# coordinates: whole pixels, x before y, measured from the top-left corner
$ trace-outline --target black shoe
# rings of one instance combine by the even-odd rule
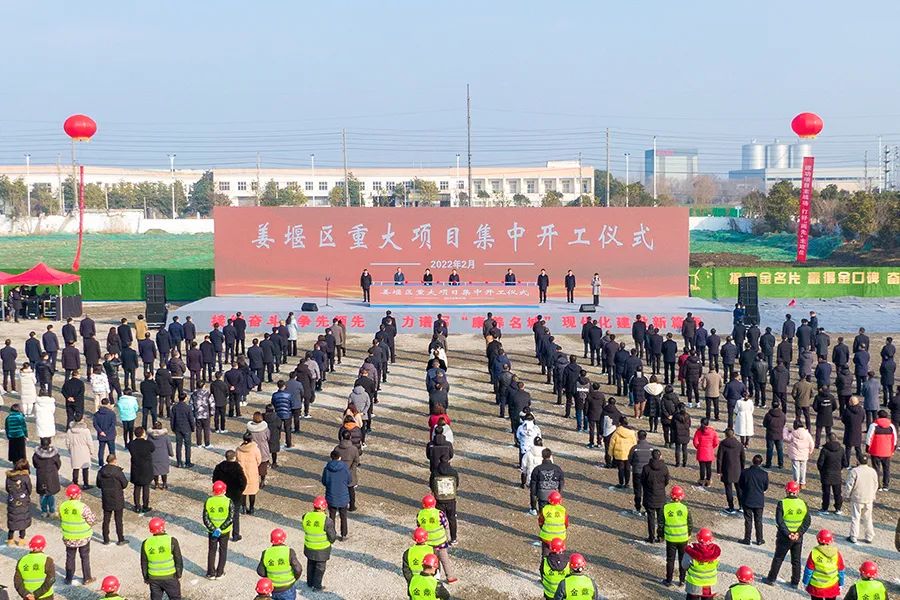
[[[754,543],[758,546],[762,546],[765,545],[765,540],[764,540],[760,539],[762,540],[758,540]]]
[[[738,543],[744,545],[750,545],[751,543],[752,542],[748,539],[743,539],[738,541]]]
[[[128,541],[123,539],[116,542],[116,544],[117,546],[121,546],[128,545]]]
[[[238,535],[236,536],[232,536],[231,541],[233,542],[237,542],[242,540],[242,536]]]
[[[193,468],[194,464],[190,462],[189,462],[185,464],[185,468],[189,469]]]

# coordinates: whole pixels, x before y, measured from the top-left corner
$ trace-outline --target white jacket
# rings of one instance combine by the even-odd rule
[[[445,423],[442,427],[443,429],[443,435],[445,439],[448,443],[453,444],[454,442],[454,435],[450,425]],[[434,429],[431,436],[432,440],[433,440],[436,434]]]
[[[106,373],[95,373],[91,375],[91,384],[92,390],[95,395],[101,395],[105,396],[110,394],[110,389],[109,382],[105,374]]]
[[[734,421],[734,431],[737,436],[743,436],[752,437],[754,434],[754,422],[753,418],[754,408],[754,402],[748,398],[740,400],[736,403],[734,411],[735,418]]]
[[[296,320],[292,320],[291,323],[286,326],[288,331],[288,339],[295,342],[298,338],[299,330]]]
[[[36,377],[34,371],[30,370],[20,370],[18,374],[20,381],[20,401],[22,405],[22,412],[27,416],[32,415],[32,407],[37,397]]]
[[[520,455],[529,452],[533,445],[534,439],[541,435],[540,428],[531,420],[524,420],[517,430],[516,435],[520,448]]]
[[[535,467],[542,463],[542,455],[543,447],[532,445],[529,451],[522,455],[521,462],[521,471],[526,477],[526,485],[530,485],[531,475],[532,472]]]
[[[48,396],[37,396],[34,407],[34,414],[36,429],[37,438],[52,438],[56,434],[55,417],[56,404],[53,398]]]

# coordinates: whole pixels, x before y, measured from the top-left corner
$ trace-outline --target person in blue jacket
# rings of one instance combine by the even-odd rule
[[[338,539],[342,541],[347,538],[348,534],[347,518],[350,501],[349,488],[351,481],[351,476],[347,464],[342,461],[340,453],[336,450],[332,450],[329,461],[323,471],[321,482],[325,487],[325,497],[328,504],[329,518],[334,519],[336,514],[340,514],[340,535]]]

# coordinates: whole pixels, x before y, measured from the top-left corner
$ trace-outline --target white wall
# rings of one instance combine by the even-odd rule
[[[144,219],[141,210],[118,210],[109,212],[86,212],[84,216],[84,230],[88,233],[144,233],[150,230],[160,230],[170,233],[213,233],[213,219]],[[0,235],[18,235],[64,233],[77,233],[79,221],[77,216],[68,216],[51,215],[40,217],[34,217],[27,221],[23,219],[14,221],[0,215]]]
[[[690,216],[690,230],[723,231],[734,230],[744,232],[751,232],[752,223],[750,219],[743,218],[721,217],[700,217]]]

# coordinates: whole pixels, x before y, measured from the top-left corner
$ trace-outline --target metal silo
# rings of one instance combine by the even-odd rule
[[[776,139],[773,143],[766,146],[766,167],[770,169],[785,169],[789,167],[789,144],[781,143]]]
[[[804,157],[812,156],[812,149],[810,144],[804,143],[797,143],[790,146],[790,168],[801,168]]]
[[[753,140],[748,144],[742,145],[742,170],[753,170],[764,169],[766,165],[765,152],[765,146]]]

